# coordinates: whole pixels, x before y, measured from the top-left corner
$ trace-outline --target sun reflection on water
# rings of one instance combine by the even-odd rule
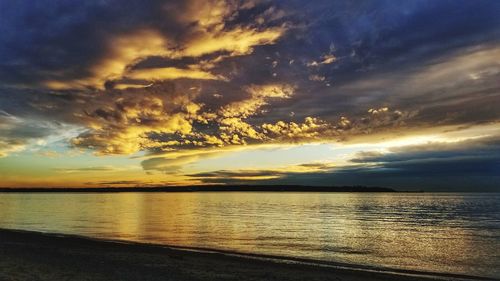
[[[121,239],[159,243],[181,246],[209,248],[242,252],[290,256],[385,267],[459,273],[499,277],[500,259],[496,251],[500,245],[500,212],[497,207],[500,202],[500,194],[429,194],[293,193],[163,193],[75,194],[0,194],[0,227],[78,234],[110,239]]]

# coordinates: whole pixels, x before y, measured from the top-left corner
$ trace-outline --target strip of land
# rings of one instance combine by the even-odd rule
[[[159,245],[98,240],[84,237],[12,230],[0,230],[0,280],[49,280],[53,281],[64,280],[107,280],[236,280],[240,281],[253,280],[334,280],[338,281],[387,280],[482,280],[478,278],[448,274],[431,274],[408,271],[385,272],[368,268],[361,268],[320,264],[303,260],[282,260],[268,256],[247,255],[173,248]]]

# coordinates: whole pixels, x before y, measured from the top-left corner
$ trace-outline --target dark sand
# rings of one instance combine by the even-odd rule
[[[273,259],[264,260],[256,256],[237,256],[226,253],[204,252],[173,248],[157,245],[98,240],[75,236],[66,236],[22,231],[0,230],[0,280],[49,280],[53,281],[64,280],[222,280],[337,280],[457,280],[469,279],[451,275],[423,276],[410,276],[402,272],[394,273],[370,271],[366,268],[350,269],[340,268],[333,265],[324,266]]]

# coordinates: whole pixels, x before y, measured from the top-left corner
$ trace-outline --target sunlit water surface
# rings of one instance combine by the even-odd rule
[[[467,274],[500,278],[500,194],[419,193],[247,193],[236,193],[125,193],[103,194],[96,193],[80,194],[0,194],[0,228],[7,228],[76,234],[102,238],[152,242],[180,246],[208,248],[233,251],[307,258],[346,263],[404,269]]]

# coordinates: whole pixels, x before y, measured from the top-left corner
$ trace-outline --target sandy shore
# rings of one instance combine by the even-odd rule
[[[441,275],[425,275],[416,276],[417,272],[380,272],[364,268],[348,268],[332,265],[309,264],[304,261],[287,261],[274,258],[265,259],[261,256],[243,256],[227,253],[205,252],[173,248],[157,245],[96,240],[83,237],[8,230],[0,230],[0,280],[117,280],[295,280],[444,280],[471,280],[465,276]]]

